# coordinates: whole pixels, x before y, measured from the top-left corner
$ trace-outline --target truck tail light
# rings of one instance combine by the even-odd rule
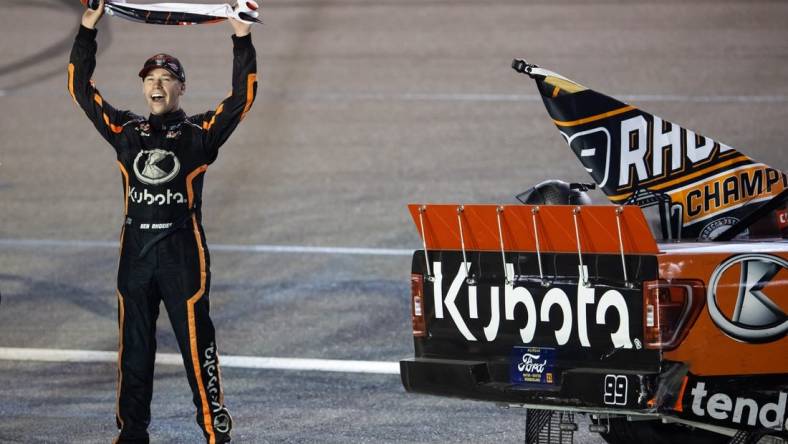
[[[419,274],[411,274],[411,302],[412,316],[413,336],[418,337],[422,337],[426,336],[426,326],[424,304],[424,293],[423,289],[424,279],[423,275]]]
[[[645,282],[643,287],[644,297],[644,315],[643,319],[645,348],[670,350],[678,346],[686,336],[689,330],[694,323],[704,304],[705,298],[705,287],[702,281],[696,280],[659,280]]]

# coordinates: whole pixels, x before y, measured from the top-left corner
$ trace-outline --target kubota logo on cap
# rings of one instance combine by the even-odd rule
[[[752,253],[734,256],[721,263],[710,276],[707,304],[710,317],[717,326],[730,337],[744,342],[757,343],[771,342],[783,338],[788,332],[788,318],[784,310],[774,298],[780,296],[779,302],[786,304],[781,292],[774,287],[784,285],[782,279],[774,279],[778,274],[788,268],[788,260],[772,255]],[[774,281],[770,292],[766,288]],[[734,275],[735,270],[738,264],[739,273]]]
[[[150,150],[143,150],[138,153],[133,164],[133,168],[135,175],[141,182],[151,185],[156,185],[166,183],[172,180],[178,173],[180,169],[180,164],[178,159],[173,152],[167,151],[160,149],[154,149]]]

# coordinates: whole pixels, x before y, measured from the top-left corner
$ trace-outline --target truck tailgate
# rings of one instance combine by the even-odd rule
[[[512,210],[502,222],[501,211],[492,207],[436,208],[430,205],[431,219],[425,226],[424,214],[419,214],[418,225],[435,228],[439,220],[443,222],[442,241],[427,233],[427,252],[420,250],[413,255],[412,276],[415,291],[419,291],[425,327],[423,334],[414,336],[415,357],[401,362],[402,383],[410,391],[504,402],[607,409],[649,409],[661,364],[660,351],[645,348],[643,338],[643,282],[657,279],[657,258],[647,247],[634,249],[623,239],[615,244],[630,246],[629,251],[604,251],[598,239],[610,234],[598,232],[597,242],[572,239],[571,243],[562,242],[556,234],[543,233],[540,247],[529,248],[521,230],[518,235]],[[451,210],[459,215],[455,224],[456,245],[452,244],[445,230],[451,222]],[[564,236],[584,232],[590,236],[593,231],[587,225],[573,230],[571,226],[562,228]],[[564,213],[577,223],[571,208],[561,208]],[[515,244],[527,251],[512,251],[506,244]],[[576,245],[574,251],[560,251],[562,245]],[[612,215],[615,207],[601,207]],[[624,226],[630,229],[634,222],[628,219]],[[496,251],[491,247],[497,243],[503,247]],[[593,211],[584,209],[586,219]]]

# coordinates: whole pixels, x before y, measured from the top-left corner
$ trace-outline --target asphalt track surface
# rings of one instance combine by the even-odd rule
[[[390,362],[412,355],[409,319],[409,250],[419,248],[420,241],[405,209],[408,202],[515,202],[512,196],[544,178],[588,179],[549,120],[531,81],[508,68],[513,57],[522,57],[723,142],[779,169],[788,169],[785,147],[788,91],[788,3],[762,1],[645,1],[279,0],[262,3],[263,25],[253,30],[261,75],[257,103],[208,171],[204,197],[204,220],[209,244],[232,247],[212,251],[212,310],[222,355]],[[0,347],[115,351],[117,338],[114,286],[122,192],[113,154],[67,95],[65,66],[80,12],[78,0],[4,1],[0,24],[0,289]],[[522,442],[524,412],[483,403],[406,394],[395,374],[229,367],[222,370],[238,442]],[[0,443],[108,443],[114,432],[115,366],[108,362],[41,362],[0,359]],[[143,114],[145,109],[136,72],[145,58],[159,50],[176,54],[186,66],[188,80],[184,108],[190,114],[213,108],[229,89],[231,49],[228,24],[172,28],[135,24],[108,17],[100,25],[97,83],[107,101]],[[161,362],[157,367],[151,434],[156,443],[192,443],[200,440],[182,367]],[[161,353],[178,353],[165,316],[161,316],[158,340]],[[598,438],[583,432],[578,442],[598,442]]]

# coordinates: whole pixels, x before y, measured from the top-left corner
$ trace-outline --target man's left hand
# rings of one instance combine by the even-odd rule
[[[233,5],[233,10],[243,19],[246,13],[256,21],[258,4],[255,0],[237,0]],[[228,20],[233,28],[234,32],[237,37],[243,37],[250,34],[252,22],[250,22],[229,18]]]
[[[234,32],[237,37],[243,37],[250,34],[252,24],[247,22],[240,21],[233,18],[229,18],[228,20],[233,28]]]

